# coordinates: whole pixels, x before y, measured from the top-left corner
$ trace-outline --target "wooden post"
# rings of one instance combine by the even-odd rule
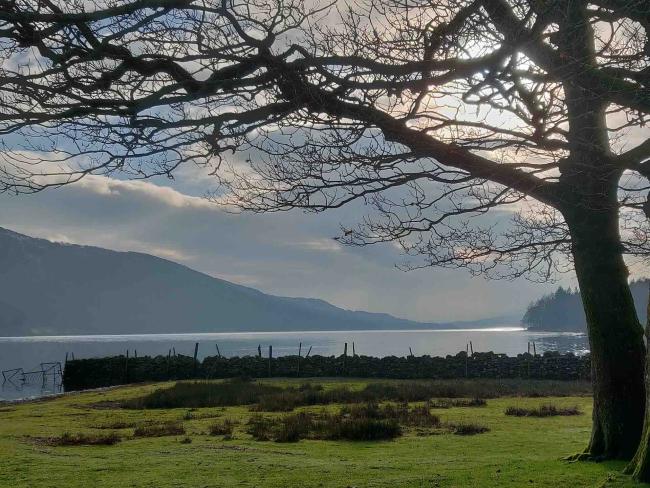
[[[466,352],[465,371],[465,377],[468,377],[468,361],[469,349],[469,345],[470,344],[466,343]]]
[[[471,355],[473,358],[473,354],[474,354],[472,341],[470,341],[470,349]]]
[[[217,352],[218,357],[220,358],[222,357],[220,352],[218,344],[215,344]]]
[[[306,358],[308,358],[312,349],[312,346],[310,346],[308,351],[306,355]]]
[[[530,342],[529,340],[527,343],[527,353],[530,354],[530,348],[531,350]]]
[[[344,375],[346,373],[347,365],[347,354],[348,344],[347,341],[344,345],[343,364],[343,371]]]
[[[175,347],[172,348],[173,354],[174,358],[176,355]]]
[[[261,358],[262,358],[261,344],[259,344],[258,347],[258,357]]]
[[[355,344],[354,340],[352,343],[352,351],[353,357],[356,357]]]
[[[125,365],[125,383],[128,383],[128,364],[129,356],[129,352],[128,348],[126,352]]]
[[[65,364],[67,364],[68,360],[68,352],[66,352],[65,357],[64,365]]]
[[[412,350],[412,349],[409,345],[409,351],[411,359],[413,357],[414,357]]]
[[[167,378],[169,381],[170,377],[170,370],[171,354],[172,350],[170,349],[168,350],[167,363]]]
[[[134,358],[137,358],[138,357],[137,353],[137,349],[135,349],[134,352]]]
[[[72,360],[75,360],[74,352],[71,352],[71,356]]]
[[[268,364],[268,376],[271,377],[271,372],[272,354],[272,345],[269,345],[269,349]]]
[[[297,376],[300,376],[300,364],[301,354],[302,344],[300,341],[299,346],[298,356],[297,369]]]
[[[196,342],[195,345],[193,360],[193,376],[196,377],[197,367],[197,359],[199,344],[200,343]]]
[[[536,346],[534,341],[532,342],[533,348],[533,354],[536,358]]]

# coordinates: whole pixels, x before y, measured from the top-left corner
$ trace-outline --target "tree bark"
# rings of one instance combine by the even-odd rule
[[[592,381],[594,393],[592,433],[590,443],[584,454],[593,459],[631,459],[636,451],[641,435],[645,409],[644,365],[645,351],[643,340],[643,330],[638,320],[627,278],[628,272],[622,256],[618,224],[618,211],[612,207],[598,209],[582,209],[566,217],[572,236],[572,249],[575,267],[587,320],[592,364]]]
[[[650,348],[647,348],[646,355],[645,375],[646,385],[646,406],[644,424],[640,442],[635,455],[633,459],[626,469],[626,474],[632,474],[637,481],[646,482],[650,482],[650,390],[647,386],[650,382]],[[645,330],[646,338],[646,344],[649,344],[650,334],[650,294],[649,292],[648,313],[648,317]]]

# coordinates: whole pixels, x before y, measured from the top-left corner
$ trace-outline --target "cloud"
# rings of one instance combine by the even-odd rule
[[[126,193],[133,193],[137,194],[141,197],[150,199],[169,206],[177,208],[183,208],[187,207],[194,208],[217,210],[215,205],[204,198],[186,195],[168,186],[163,186],[154,184],[148,181],[140,180],[131,180],[127,181],[96,175],[89,175],[77,183],[78,187],[89,191],[98,195],[105,196],[118,197]]]

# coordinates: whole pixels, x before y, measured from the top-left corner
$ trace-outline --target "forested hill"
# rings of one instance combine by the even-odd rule
[[[533,330],[586,332],[586,321],[579,291],[560,287],[555,292],[545,296],[530,304],[522,320],[522,324]],[[632,282],[631,288],[640,322],[645,325],[647,314],[648,292],[650,280],[646,279]]]

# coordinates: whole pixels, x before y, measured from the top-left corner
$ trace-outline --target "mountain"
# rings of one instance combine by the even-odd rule
[[[400,329],[484,326],[493,325],[489,320],[448,324],[423,323],[397,318],[387,314],[344,310],[319,299],[278,297],[212,277],[171,261],[142,253],[113,251],[95,247],[57,243],[29,237],[0,227],[0,336],[33,335],[159,333],[246,331]]]
[[[522,324],[527,326],[529,330],[578,332],[586,332],[586,320],[580,294],[578,290],[565,289],[560,287],[555,292],[545,296],[530,304],[522,320]],[[647,316],[648,292],[650,280],[639,280],[631,283],[630,285],[638,316],[642,324],[646,324]]]

